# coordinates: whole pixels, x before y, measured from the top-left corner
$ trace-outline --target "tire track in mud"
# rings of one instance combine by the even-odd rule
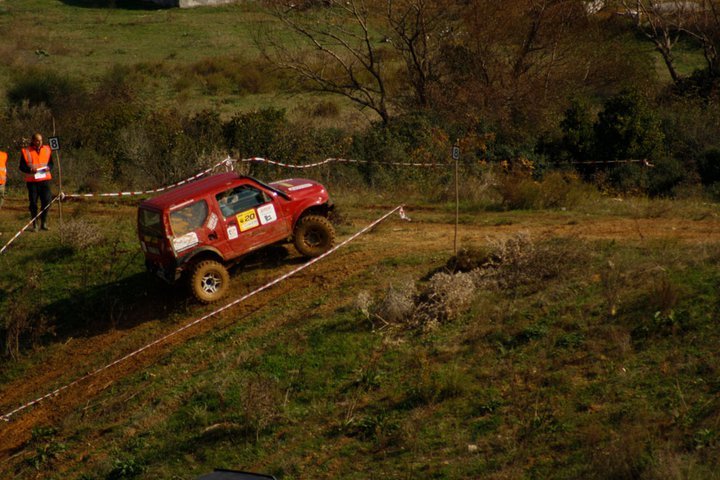
[[[175,347],[193,338],[231,326],[260,311],[266,306],[290,293],[306,289],[309,281],[322,281],[322,291],[337,286],[349,278],[398,253],[396,249],[384,248],[379,252],[368,255],[364,250],[348,251],[339,250],[336,254],[234,307],[192,327],[144,351],[122,363],[101,372],[61,392],[57,395],[17,413],[9,422],[0,422],[0,461],[6,460],[21,449],[30,438],[33,428],[59,420],[121,379],[151,365]],[[89,357],[98,358],[114,350],[117,341],[127,335],[127,331],[116,330],[95,337],[78,339],[68,343],[44,363],[56,366],[40,372],[33,372],[25,377],[4,386],[0,391],[0,412],[5,413],[30,400],[51,391],[57,386],[67,384],[84,375],[80,374],[67,376],[67,372],[89,372],[101,367],[97,363],[89,367],[87,361]],[[250,334],[254,337],[277,327],[284,319],[278,318],[254,328]],[[137,326],[132,330],[138,335],[153,329],[163,319],[156,319]],[[290,266],[277,275],[266,275],[249,289],[255,289],[294,267]],[[240,282],[236,281],[231,284],[231,299],[242,295]],[[154,339],[178,329],[180,324],[175,324],[155,333]],[[198,312],[190,318],[200,318],[206,312]],[[115,354],[112,358],[121,358],[126,352]],[[137,348],[149,342],[138,342]],[[362,245],[363,239],[354,244]],[[183,325],[190,322],[179,322]]]

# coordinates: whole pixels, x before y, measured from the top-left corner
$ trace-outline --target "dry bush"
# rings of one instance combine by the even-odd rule
[[[440,323],[454,320],[468,309],[474,297],[475,287],[473,276],[469,273],[460,273],[450,274],[441,272],[434,275],[430,280],[427,286],[418,299],[413,317],[414,322],[426,329],[431,328]]]
[[[574,207],[597,193],[594,188],[582,182],[576,175],[559,172],[548,173],[543,179],[538,181],[524,173],[510,173],[499,177],[495,185],[495,189],[500,196],[502,205],[508,209],[537,209]]]
[[[100,230],[94,224],[82,219],[71,219],[63,224],[60,228],[62,243],[75,251],[80,251],[89,247],[103,243],[105,238]]]
[[[541,208],[541,193],[540,184],[536,181],[529,177],[508,174],[500,177],[495,187],[501,198],[501,202],[503,207],[510,210],[521,209],[530,209]]]
[[[466,311],[474,297],[475,286],[472,275],[468,273],[457,273],[453,274],[441,272],[433,275],[426,286],[418,292],[413,282],[406,282],[398,286],[390,286],[380,300],[375,302],[367,292],[361,292],[356,299],[355,306],[362,314],[375,325],[375,321],[382,322],[382,328],[388,327],[429,330],[441,323],[451,321]]]
[[[624,277],[618,269],[613,261],[610,260],[600,274],[602,289],[602,294],[606,302],[608,312],[610,316],[615,316],[617,312],[621,289],[624,287]]]
[[[21,339],[32,329],[32,309],[30,303],[26,301],[24,302],[19,299],[10,299],[4,314],[4,318],[0,326],[0,330],[3,334],[3,355],[15,359],[19,358]]]
[[[650,305],[654,310],[663,314],[667,314],[673,310],[677,305],[681,295],[680,288],[672,282],[665,271],[661,270],[659,275],[655,280],[650,288],[648,301]]]
[[[393,286],[388,287],[382,299],[372,307],[372,315],[387,325],[394,324],[402,324],[411,319],[415,310],[415,302],[414,298],[416,294],[415,284],[411,281],[407,281],[397,287]]]
[[[542,289],[547,281],[565,274],[584,264],[586,253],[572,244],[571,240],[563,239],[553,239],[535,243],[527,233],[519,233],[507,239],[495,240],[493,247],[493,253],[489,261],[482,267],[471,272],[477,285],[486,288],[493,288],[512,291],[522,287],[528,294]]]
[[[338,116],[340,112],[340,109],[336,102],[328,100],[318,102],[311,110],[310,113],[313,117],[321,117],[326,118],[331,117],[333,118]]]
[[[240,391],[242,408],[241,417],[245,426],[253,431],[255,435],[255,441],[258,443],[261,433],[281,417],[281,407],[283,403],[283,394],[277,380],[258,374],[257,374],[243,381]]]
[[[457,255],[453,257],[447,262],[446,266],[450,271],[461,272],[470,272],[484,266],[492,260],[492,253],[490,249],[482,247],[469,246],[471,247],[464,247],[457,251]]]
[[[9,357],[15,360],[19,357],[23,343],[28,340],[32,343],[36,337],[46,332],[46,319],[39,313],[37,305],[31,300],[37,293],[40,283],[40,268],[31,268],[28,272],[22,289],[17,289],[8,296],[2,317],[0,317],[0,345],[2,349],[2,356]]]

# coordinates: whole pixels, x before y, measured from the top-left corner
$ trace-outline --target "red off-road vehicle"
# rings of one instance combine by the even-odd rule
[[[172,190],[142,202],[138,211],[138,234],[148,269],[172,284],[181,278],[187,278],[193,293],[200,301],[208,303],[218,300],[226,293],[229,282],[228,268],[248,253],[271,244],[292,241],[302,255],[313,257],[328,251],[334,245],[335,231],[327,216],[333,207],[326,189],[318,183],[307,179],[288,179],[267,184],[253,178],[231,172],[209,176]]]

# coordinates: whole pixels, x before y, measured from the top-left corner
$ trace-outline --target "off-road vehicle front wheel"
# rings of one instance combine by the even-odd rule
[[[296,248],[302,255],[310,257],[316,257],[328,251],[334,246],[335,240],[335,231],[333,226],[327,218],[317,215],[307,215],[299,220],[295,226],[294,235],[294,244]]]
[[[196,264],[192,270],[190,278],[190,287],[193,294],[198,300],[204,303],[211,303],[220,299],[227,293],[230,280],[228,270],[220,263],[213,260],[205,260]]]

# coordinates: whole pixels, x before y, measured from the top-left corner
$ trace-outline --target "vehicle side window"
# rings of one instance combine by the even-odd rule
[[[222,213],[226,217],[230,217],[254,207],[261,205],[270,201],[270,197],[260,190],[248,185],[242,185],[215,195]]]
[[[174,236],[178,237],[193,231],[202,226],[206,221],[208,214],[208,205],[204,200],[200,200],[170,213],[170,223]]]

